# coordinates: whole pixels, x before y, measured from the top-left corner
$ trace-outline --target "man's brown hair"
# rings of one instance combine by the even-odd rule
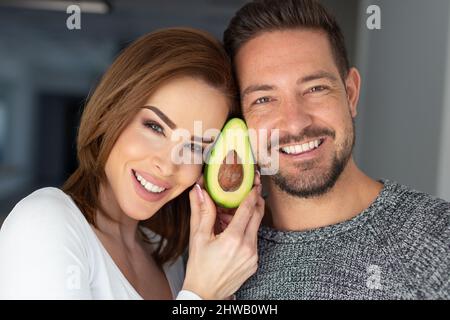
[[[327,35],[330,42],[334,59],[343,80],[346,78],[349,68],[349,63],[343,35],[334,17],[316,0],[255,0],[243,6],[233,17],[224,33],[224,42],[225,48],[229,55],[233,59],[241,47],[247,42],[264,32],[298,29],[311,29],[324,31]]]

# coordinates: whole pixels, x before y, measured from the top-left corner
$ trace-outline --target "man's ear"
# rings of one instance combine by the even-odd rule
[[[347,76],[345,85],[346,85],[347,98],[349,103],[350,111],[353,118],[355,118],[357,114],[357,106],[359,98],[360,91],[361,79],[360,75],[357,69],[355,68],[350,68],[350,69]]]

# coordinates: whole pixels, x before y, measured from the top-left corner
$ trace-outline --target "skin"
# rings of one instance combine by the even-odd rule
[[[107,182],[100,187],[100,198],[108,216],[98,214],[98,225],[95,231],[100,240],[129,282],[144,299],[173,299],[170,288],[163,271],[157,266],[150,253],[152,248],[140,239],[138,232],[138,221],[149,219],[165,204],[193,185],[201,175],[202,164],[177,164],[171,161],[171,152],[181,141],[171,141],[173,129],[152,110],[143,107],[120,135],[111,152],[105,166]],[[222,92],[197,79],[186,77],[182,77],[170,81],[159,88],[147,101],[146,106],[155,106],[179,128],[188,130],[194,136],[194,120],[201,120],[203,131],[210,129],[220,129],[225,122],[229,108],[229,103]],[[170,186],[164,197],[155,201],[144,200],[135,192],[132,169],[146,173]],[[207,147],[208,143],[192,142],[186,139],[183,143],[189,152]],[[213,108],[215,112],[204,112]]]
[[[311,158],[296,158],[280,153],[279,162],[280,171],[277,177],[267,176],[263,181],[266,185],[269,196],[266,203],[267,214],[264,223],[279,230],[305,231],[334,224],[351,219],[369,206],[377,196],[382,188],[382,184],[365,175],[356,165],[351,154],[354,135],[352,120],[357,116],[357,106],[360,89],[360,75],[355,68],[350,69],[345,81],[341,77],[331,51],[331,46],[325,33],[318,30],[295,29],[262,33],[242,46],[236,56],[236,67],[241,93],[243,114],[250,129],[280,129],[280,147],[299,144],[320,138],[326,138],[324,143]],[[306,191],[320,189],[330,176],[333,161],[336,157],[344,158],[348,154],[348,160],[344,164],[343,170],[332,187],[320,193],[307,195]],[[296,195],[291,194],[277,184],[282,177],[285,186],[297,191]],[[280,152],[278,147],[275,152]]]

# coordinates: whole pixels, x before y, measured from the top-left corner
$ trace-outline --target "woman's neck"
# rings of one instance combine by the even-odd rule
[[[102,184],[99,191],[99,201],[105,211],[96,213],[96,228],[101,232],[126,246],[128,249],[133,250],[139,242],[139,238],[138,231],[139,221],[131,218],[122,211],[110,187]]]

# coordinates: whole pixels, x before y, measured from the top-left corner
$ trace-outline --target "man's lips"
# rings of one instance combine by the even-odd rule
[[[316,145],[308,150],[304,150],[297,151],[297,149],[293,149],[291,146],[289,151],[287,152],[280,150],[279,155],[280,153],[280,158],[285,159],[289,161],[303,161],[310,160],[316,158],[318,158],[323,152],[324,148],[330,143],[330,139],[324,139]]]
[[[323,136],[325,137],[320,137],[308,139],[301,142],[279,145],[276,147],[279,152],[283,152],[284,154],[283,148],[293,147],[302,146],[300,149],[302,149],[304,144],[310,145],[311,141],[314,144],[315,141],[318,141],[319,146],[325,142],[327,138],[327,137]],[[313,147],[309,146],[308,149],[313,149],[318,147]],[[302,150],[299,151],[302,152]],[[306,151],[307,152],[310,150]]]

